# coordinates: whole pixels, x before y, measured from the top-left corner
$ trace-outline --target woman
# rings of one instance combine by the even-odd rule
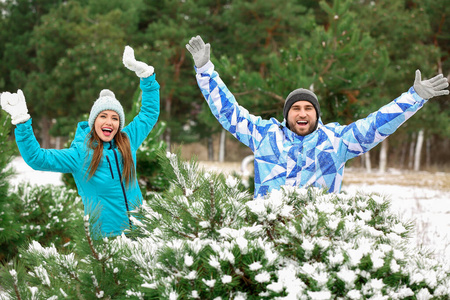
[[[88,120],[78,123],[75,137],[69,148],[60,150],[54,149],[42,149],[34,136],[31,119],[27,109],[25,98],[21,90],[16,93],[4,92],[1,96],[1,104],[3,109],[11,115],[12,124],[16,125],[15,134],[17,144],[22,157],[29,166],[36,170],[72,173],[84,205],[85,215],[95,215],[95,226],[103,237],[120,235],[123,231],[131,226],[129,212],[142,203],[142,195],[136,177],[136,150],[145,139],[157,121],[160,109],[159,85],[156,80],[153,67],[135,60],[133,48],[126,46],[123,57],[123,63],[130,70],[135,71],[140,80],[140,86],[142,90],[142,105],[139,114],[124,128],[125,118],[122,106],[111,90],[102,90],[99,97],[93,105]]]

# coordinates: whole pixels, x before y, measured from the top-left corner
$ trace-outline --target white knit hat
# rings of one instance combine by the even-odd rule
[[[115,97],[115,94],[111,91],[107,89],[103,89],[100,93],[99,98],[95,101],[93,106],[92,106],[88,121],[91,130],[94,126],[94,122],[97,117],[102,111],[109,110],[115,111],[119,116],[120,125],[119,130],[123,129],[125,122],[125,117],[122,105],[120,103]]]

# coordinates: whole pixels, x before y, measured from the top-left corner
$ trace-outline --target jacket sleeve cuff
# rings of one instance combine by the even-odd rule
[[[424,99],[419,96],[415,90],[413,86],[408,90],[408,92],[412,97],[416,104],[417,103],[424,103],[428,101],[428,99]]]
[[[25,122],[21,123],[18,123],[16,126],[16,130],[20,132],[24,132],[28,130],[29,130],[29,127],[30,129],[32,124],[32,120],[31,118],[29,119]]]
[[[154,72],[151,76],[143,78],[140,79],[140,87],[142,91],[151,91],[159,88],[160,87],[157,81],[156,80],[156,75]]]
[[[200,68],[198,68],[194,66],[195,69],[198,74],[205,73],[212,73],[212,70],[214,70],[214,64],[209,60],[205,65]]]

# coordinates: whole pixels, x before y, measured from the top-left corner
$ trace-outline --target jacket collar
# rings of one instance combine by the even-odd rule
[[[114,149],[116,148],[115,141],[114,139],[109,142],[103,142],[104,149]]]

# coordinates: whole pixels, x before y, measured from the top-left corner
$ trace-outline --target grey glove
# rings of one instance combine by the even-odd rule
[[[19,89],[16,93],[5,92],[1,94],[1,108],[11,115],[11,123],[14,125],[28,121],[30,118],[27,107],[25,99],[23,92]]]
[[[129,69],[135,72],[137,76],[141,78],[145,78],[150,76],[154,73],[154,69],[153,66],[149,66],[145,63],[140,61],[137,61],[135,58],[134,51],[130,46],[126,46],[123,55],[123,64]]]
[[[440,74],[430,79],[422,81],[421,78],[421,74],[420,70],[416,70],[414,86],[413,86],[416,92],[421,98],[426,99],[430,99],[435,96],[448,95],[450,91],[445,89],[449,86],[448,79],[442,76],[444,75]]]
[[[209,43],[205,44],[201,37],[198,34],[196,37],[192,37],[189,42],[186,46],[187,50],[192,54],[194,61],[196,67],[199,68],[203,67],[210,59],[210,45]]]

